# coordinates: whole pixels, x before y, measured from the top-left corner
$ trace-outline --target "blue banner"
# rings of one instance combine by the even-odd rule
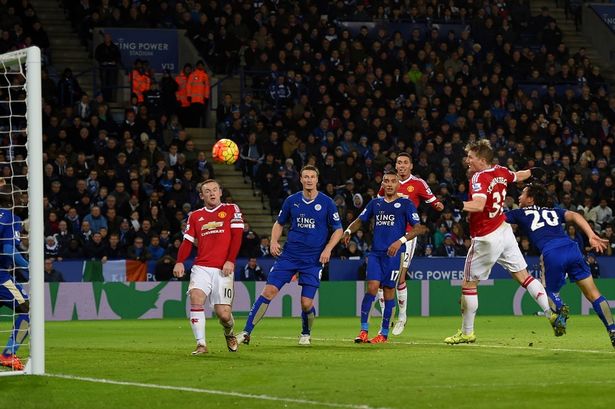
[[[611,31],[615,33],[615,4],[591,4],[590,6],[594,11],[610,29]]]
[[[416,280],[463,280],[465,257],[414,257],[410,266],[410,276]],[[348,281],[365,280],[364,269],[365,259],[354,260],[333,258],[330,262],[323,274],[323,278],[332,281]],[[79,282],[83,281],[84,260],[71,260],[54,262],[54,268],[59,271],[66,282]],[[602,278],[615,278],[615,257],[606,257],[602,256],[597,258]],[[530,274],[536,277],[540,277],[540,265],[538,257],[526,257]],[[491,279],[504,279],[511,278],[509,273],[496,263],[490,276]],[[242,272],[248,261],[246,258],[237,258],[235,266],[235,281],[242,281]],[[256,260],[266,277],[275,261],[275,258],[261,258]],[[155,281],[154,277],[155,261],[148,261],[147,266],[147,281]],[[193,260],[186,260],[186,269],[191,268]]]
[[[104,28],[105,33],[111,34],[113,41],[118,47],[121,53],[123,66],[130,68],[136,59],[147,60],[152,68],[157,72],[161,72],[166,69],[168,69],[175,73],[179,71],[179,52],[178,35],[177,30],[149,29],[113,28]]]

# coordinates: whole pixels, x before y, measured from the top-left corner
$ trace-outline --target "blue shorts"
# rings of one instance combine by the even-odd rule
[[[286,284],[290,282],[295,274],[299,272],[299,278],[298,282],[300,286],[310,286],[315,288],[319,288],[323,266],[320,262],[316,261],[316,263],[310,260],[300,260],[283,258],[279,258],[274,263],[267,278],[267,284],[271,284],[280,289]]]
[[[17,283],[13,280],[11,275],[4,273],[0,273],[0,306],[5,306],[12,309],[17,305],[22,304],[29,299],[21,284]]]
[[[372,253],[368,255],[366,278],[369,281],[379,281],[382,287],[395,288],[398,280],[400,269],[402,259],[399,254],[393,257],[390,257],[386,254],[376,254]],[[403,258],[404,253],[400,254]]]
[[[582,255],[577,243],[569,243],[569,244],[552,249],[543,255],[545,271],[546,290],[553,292],[558,292],[565,285],[566,273],[570,282],[576,282],[591,276],[591,272],[589,267]]]

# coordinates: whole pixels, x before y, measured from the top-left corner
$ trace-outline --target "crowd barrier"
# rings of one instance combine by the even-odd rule
[[[45,312],[47,321],[141,319],[184,318],[188,316],[187,282],[172,281],[168,282],[119,283],[105,282],[77,283],[49,283],[45,285]],[[413,316],[454,316],[459,314],[460,280],[413,280],[408,282],[408,315]],[[540,310],[530,295],[514,281],[505,279],[495,280],[482,281],[480,288],[480,315],[528,315],[535,314]],[[364,281],[323,282],[314,302],[317,314],[324,317],[352,317],[359,316],[365,285]],[[267,312],[268,317],[296,317],[300,315],[300,301],[301,289],[295,281],[282,288],[277,298],[272,301]],[[235,316],[247,316],[252,304],[264,287],[265,282],[235,282],[233,308]],[[583,297],[575,285],[566,285],[560,295],[570,307],[573,314],[591,314],[592,306]],[[615,307],[615,279],[599,280],[600,290],[609,301],[611,307]],[[206,316],[212,317],[212,307],[206,305]],[[377,306],[372,313],[375,317],[380,315]]]

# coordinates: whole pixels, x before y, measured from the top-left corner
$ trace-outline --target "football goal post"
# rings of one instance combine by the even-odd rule
[[[44,238],[42,122],[41,69],[41,52],[36,46],[0,55],[0,183],[3,194],[11,197],[11,208],[3,201],[5,217],[0,227],[4,233],[0,250],[3,261],[1,266],[0,295],[4,294],[0,300],[0,351],[5,359],[0,367],[0,375],[41,374],[45,373],[44,354]],[[16,349],[23,368],[4,364],[12,351]],[[24,306],[24,299],[29,299],[29,312]],[[14,233],[13,239],[7,239],[6,231]],[[23,287],[26,297],[19,291],[19,286]]]

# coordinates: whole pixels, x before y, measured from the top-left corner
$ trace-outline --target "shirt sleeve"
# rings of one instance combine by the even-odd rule
[[[193,212],[191,212],[188,217],[188,220],[186,228],[183,235],[184,239],[185,239],[193,243],[195,242],[195,239],[197,235],[196,230],[196,226],[194,222]]]
[[[420,218],[416,208],[413,203],[409,200],[407,200],[406,213],[406,215],[407,223],[413,226],[420,223]]]
[[[343,228],[342,227],[342,226],[339,214],[337,208],[334,201],[332,200],[328,200],[329,206],[328,219],[328,223],[331,228],[335,230]]]
[[[487,198],[487,186],[483,177],[480,177],[484,174],[480,173],[476,173],[472,178],[470,186],[470,193],[472,198],[479,197]]]
[[[232,208],[233,213],[230,221],[230,225],[231,229],[242,229],[243,231],[244,226],[244,222],[243,220],[241,211],[239,207],[235,204],[234,205],[233,203]]]
[[[516,210],[511,210],[507,212],[504,213],[506,220],[509,224],[519,224],[517,218],[519,211],[519,209],[514,209]]]
[[[516,181],[516,174],[517,173],[513,172],[507,168],[502,167],[502,168],[505,172],[506,178],[509,184]]]
[[[290,197],[283,202],[282,208],[279,213],[278,216],[277,221],[280,225],[284,225],[289,221],[290,217],[290,207],[291,209]]]
[[[418,194],[422,201],[423,201],[428,204],[432,204],[432,203],[437,201],[437,199],[430,188],[425,181],[421,179],[420,182],[420,188]]]

